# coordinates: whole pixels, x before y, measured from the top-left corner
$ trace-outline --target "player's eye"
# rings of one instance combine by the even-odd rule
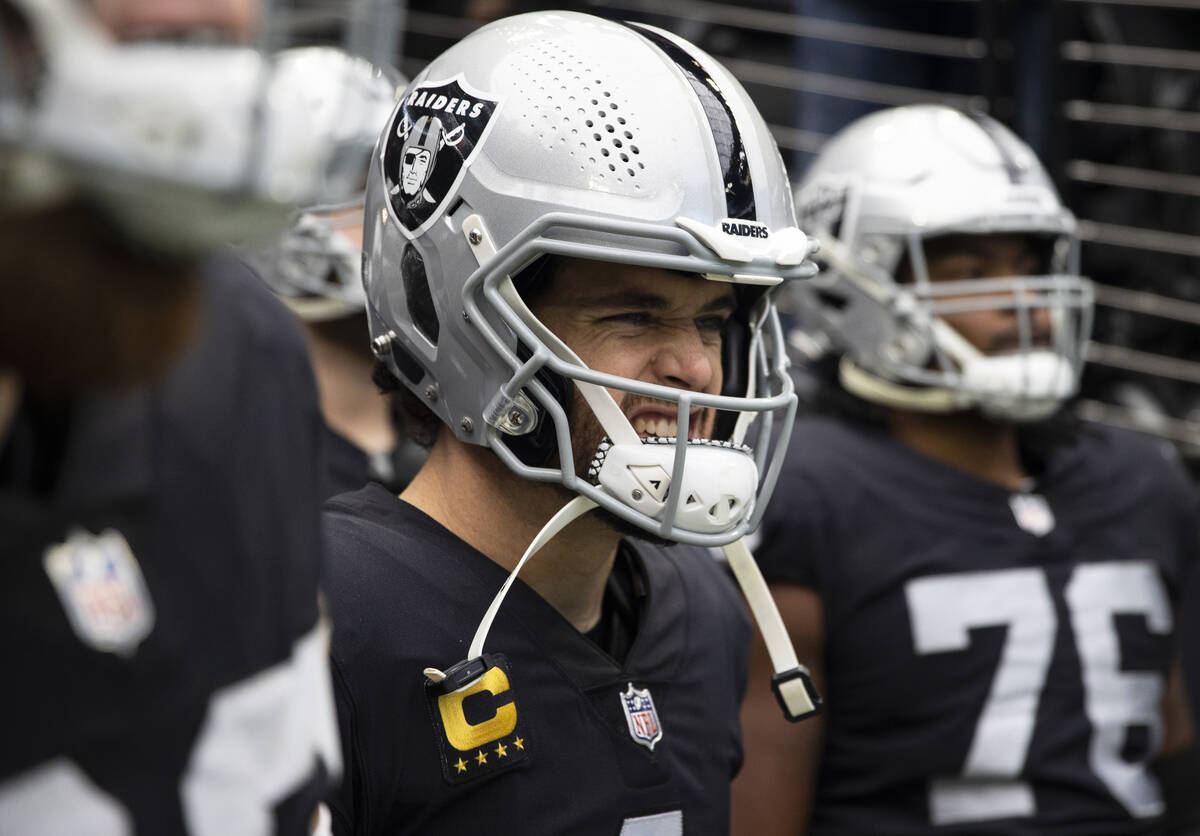
[[[698,318],[695,322],[698,330],[701,336],[706,342],[719,341],[723,338],[725,330],[729,323],[729,317],[724,315],[713,315]]]
[[[604,317],[602,321],[627,324],[648,325],[654,323],[654,317],[651,313],[643,311],[631,311]]]

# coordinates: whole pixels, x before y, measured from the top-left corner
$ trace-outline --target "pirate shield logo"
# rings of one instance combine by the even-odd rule
[[[416,84],[409,90],[389,125],[382,161],[389,200],[394,213],[409,237],[416,237],[438,218],[456,189],[492,125],[498,102],[471,89],[460,74],[451,80]]]

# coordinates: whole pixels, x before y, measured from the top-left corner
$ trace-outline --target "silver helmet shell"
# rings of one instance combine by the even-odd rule
[[[1078,275],[1078,243],[1074,216],[1062,206],[1051,180],[1030,147],[994,119],[939,105],[916,105],[879,111],[857,120],[827,142],[797,188],[797,206],[802,225],[820,237],[826,270],[812,287],[792,287],[791,302],[801,323],[842,352],[841,379],[849,391],[886,406],[927,411],[977,410],[999,421],[1028,421],[1046,417],[1076,391],[1091,323],[1092,295],[1090,283]],[[931,282],[924,261],[924,242],[948,234],[987,235],[1003,232],[1050,238],[1046,275]],[[988,309],[1010,310],[1017,316],[1021,337],[1019,350],[1003,356],[984,356],[944,320],[945,314]],[[1049,310],[1052,332],[1049,346],[1037,346],[1031,338],[1031,315],[1039,306]],[[911,269],[912,282],[898,282],[896,272],[903,262]]]
[[[0,129],[0,203],[14,208],[44,206],[78,195],[98,206],[132,240],[170,255],[195,255],[232,242],[267,238],[284,228],[295,207],[344,199],[353,189],[328,134],[312,131],[307,92],[292,86],[271,53],[238,43],[165,40],[118,40],[102,25],[91,4],[70,0],[14,0],[15,10],[29,26],[32,50],[22,43],[0,42]],[[279,32],[263,33],[262,43],[277,43]]]
[[[309,115],[308,130],[322,135],[331,155],[325,168],[327,180],[351,183],[351,190],[338,202],[306,206],[298,212],[280,240],[271,246],[247,251],[243,256],[293,311],[305,321],[324,321],[363,312],[366,302],[362,287],[360,234],[347,234],[351,227],[361,227],[367,173],[376,141],[407,82],[395,71],[333,47],[313,46],[283,50],[276,59],[278,83],[306,102],[304,109]],[[323,190],[325,194],[337,194],[331,181]]]
[[[504,19],[478,30],[432,62],[409,86],[379,143],[367,193],[364,278],[373,344],[393,374],[423,400],[462,441],[489,446],[520,476],[563,484],[629,522],[669,539],[715,545],[733,541],[755,525],[778,469],[778,445],[767,444],[771,426],[788,428],[795,405],[771,292],[779,282],[813,275],[809,239],[795,225],[790,187],[775,142],[745,91],[717,61],[670,33],[569,12],[545,12]],[[737,393],[706,395],[609,375],[586,367],[532,315],[509,278],[545,254],[678,270],[743,287],[758,298],[747,321],[747,346]],[[643,445],[604,387],[660,399],[679,405],[678,437],[686,439],[689,406],[711,407],[743,415],[730,439],[709,445]],[[591,474],[577,473],[568,454],[556,465],[521,460],[508,442],[547,427],[558,450],[573,449],[566,409],[538,376],[542,369],[574,384],[610,437],[610,448],[597,451]],[[643,457],[667,477],[653,490],[639,486],[629,465]],[[761,443],[752,450],[744,444],[756,416]],[[726,498],[720,480],[754,487]]]

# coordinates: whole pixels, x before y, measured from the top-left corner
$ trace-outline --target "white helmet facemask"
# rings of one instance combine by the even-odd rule
[[[923,239],[913,235],[908,254],[914,281],[902,284],[880,279],[879,272],[849,260],[844,245],[827,240],[823,255],[833,270],[867,292],[869,298],[888,312],[894,328],[888,341],[873,345],[873,351],[843,355],[839,376],[848,390],[871,401],[898,408],[940,412],[974,409],[993,420],[1016,423],[1041,420],[1056,412],[1064,401],[1075,394],[1090,330],[1093,298],[1090,283],[1069,271],[1039,275],[941,281],[930,280],[921,250]],[[950,324],[946,317],[982,311],[1002,312],[1013,319],[1014,336],[1003,352],[990,354],[978,348]],[[1039,332],[1034,323],[1039,317],[1050,324],[1048,332]]]

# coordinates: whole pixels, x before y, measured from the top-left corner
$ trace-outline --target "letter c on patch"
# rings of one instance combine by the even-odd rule
[[[509,734],[515,729],[517,721],[517,710],[512,701],[497,707],[494,716],[487,720],[473,725],[467,721],[463,708],[463,701],[467,697],[485,690],[497,696],[510,690],[508,678],[500,667],[492,667],[476,681],[458,691],[438,696],[438,706],[447,739],[456,750],[465,751],[473,749]]]

